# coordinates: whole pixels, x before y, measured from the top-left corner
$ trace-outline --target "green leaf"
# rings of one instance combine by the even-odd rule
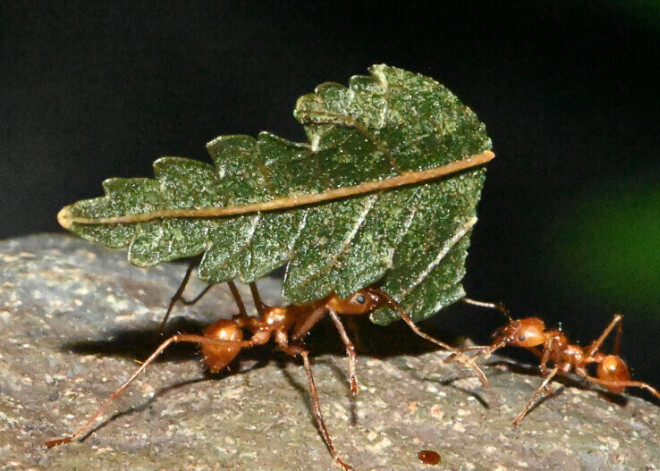
[[[111,179],[104,182],[105,197],[78,202],[63,209],[57,217],[64,227],[85,238],[112,247],[128,247],[128,261],[141,267],[204,253],[197,274],[205,282],[218,283],[238,278],[246,283],[256,280],[287,263],[283,292],[284,302],[300,304],[321,298],[333,291],[343,298],[377,281],[416,320],[425,319],[465,295],[461,286],[471,229],[476,221],[475,212],[485,175],[483,164],[493,158],[484,124],[449,91],[431,78],[382,64],[370,67],[371,76],[353,76],[348,88],[331,82],[300,98],[293,115],[303,124],[310,143],[293,143],[263,131],[256,139],[248,136],[221,136],[207,144],[214,166],[185,158],[165,157],[155,161],[155,179]],[[399,317],[386,306],[372,313],[372,321],[385,325]]]

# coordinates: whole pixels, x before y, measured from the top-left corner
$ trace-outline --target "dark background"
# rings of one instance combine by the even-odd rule
[[[470,255],[466,288],[473,298],[505,301],[516,317],[540,313],[551,326],[561,322],[569,337],[584,344],[598,336],[615,312],[625,313],[623,355],[634,368],[635,377],[660,385],[658,362],[660,329],[660,127],[657,115],[660,109],[660,8],[651,0],[533,1],[529,0],[459,1],[433,3],[339,2],[111,2],[91,8],[80,2],[2,2],[0,185],[0,238],[59,229],[54,218],[61,207],[77,200],[101,195],[101,180],[111,176],[152,176],[151,163],[162,154],[207,159],[204,144],[219,134],[255,134],[264,129],[294,140],[303,140],[302,129],[291,115],[296,98],[327,80],[346,84],[351,75],[364,74],[370,64],[382,62],[429,75],[448,86],[486,122],[497,156],[489,169]],[[450,331],[487,341],[489,332],[503,322],[496,313],[462,307],[435,317]]]

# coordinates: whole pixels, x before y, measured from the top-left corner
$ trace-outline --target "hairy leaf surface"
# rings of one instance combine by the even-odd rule
[[[197,276],[210,284],[236,279],[248,282],[261,278],[280,266],[287,265],[283,294],[286,303],[303,303],[318,299],[333,291],[343,297],[377,281],[416,321],[426,318],[465,295],[461,286],[471,229],[476,221],[475,212],[485,175],[483,164],[493,157],[484,124],[450,92],[433,79],[382,64],[370,67],[371,76],[353,76],[348,88],[331,82],[300,98],[293,115],[304,125],[309,143],[293,143],[264,131],[256,138],[241,135],[221,136],[206,144],[214,165],[178,157],[164,157],[154,162],[155,178],[108,179],[103,184],[106,196],[66,206],[57,217],[62,225],[78,235],[110,247],[128,247],[128,262],[142,267],[203,253]],[[382,308],[372,314],[372,321],[385,325],[398,317],[390,308]]]

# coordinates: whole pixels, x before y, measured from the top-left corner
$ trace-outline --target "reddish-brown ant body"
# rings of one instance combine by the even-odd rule
[[[656,398],[660,399],[660,392],[645,382],[632,380],[627,366],[619,354],[623,315],[616,314],[610,323],[596,340],[585,347],[569,343],[568,338],[560,329],[547,329],[543,321],[536,317],[512,319],[505,308],[500,304],[485,303],[464,299],[470,304],[501,310],[507,317],[510,322],[494,332],[492,345],[486,346],[467,347],[459,353],[452,353],[446,361],[456,358],[467,351],[478,351],[477,355],[483,355],[487,358],[495,351],[506,346],[522,347],[530,351],[540,359],[540,370],[545,379],[535,391],[531,399],[512,424],[516,427],[524,418],[553,378],[558,374],[567,374],[572,372],[592,383],[601,385],[613,393],[619,394],[629,387],[636,387],[645,389],[652,393]],[[616,326],[616,333],[612,353],[606,354],[600,351],[603,343]],[[596,376],[591,375],[588,370],[589,365],[597,365]]]
[[[368,287],[358,291],[346,299],[340,299],[334,292],[316,301],[302,305],[280,306],[271,307],[262,303],[255,284],[249,284],[259,316],[255,317],[248,316],[235,284],[228,282],[240,312],[231,319],[222,319],[208,326],[201,335],[181,334],[174,335],[162,342],[146,361],[123,383],[76,432],[69,436],[46,442],[47,448],[70,442],[82,436],[117,397],[171,344],[183,342],[199,344],[205,364],[211,372],[219,372],[228,366],[243,349],[265,344],[272,338],[279,349],[290,356],[302,358],[309,385],[315,422],[334,460],[346,470],[354,469],[338,456],[324,421],[312,372],[308,351],[302,345],[303,338],[327,313],[336,327],[345,345],[349,363],[349,377],[352,394],[357,394],[358,390],[355,368],[357,358],[355,349],[338,315],[364,315],[383,305],[391,305],[417,335],[455,353],[452,347],[420,331],[410,317],[404,313],[395,300],[378,288]],[[192,302],[184,301],[182,294],[190,275],[191,268],[171,301],[161,328],[161,332],[174,304],[180,300],[187,304],[191,304],[207,291],[208,287]],[[475,370],[486,386],[487,381],[483,373],[471,358],[458,359]],[[250,334],[250,338],[244,339],[245,332]]]
[[[418,453],[418,458],[422,463],[430,465],[438,465],[441,461],[441,457],[436,451],[432,450],[423,450]]]

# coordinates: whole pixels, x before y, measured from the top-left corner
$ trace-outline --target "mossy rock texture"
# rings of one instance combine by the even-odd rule
[[[231,374],[206,375],[194,348],[175,348],[147,370],[82,441],[47,450],[43,442],[69,433],[79,426],[157,344],[158,324],[185,271],[185,265],[166,264],[146,270],[127,265],[124,254],[93,246],[84,241],[58,235],[39,235],[0,242],[0,323],[5,336],[0,344],[0,461],[5,469],[255,470],[337,470],[313,422],[304,371],[299,363],[265,349],[247,353]],[[358,365],[359,395],[353,399],[347,383],[347,362],[339,342],[324,348],[312,360],[327,426],[341,455],[358,470],[498,470],[515,469],[654,470],[660,461],[660,407],[637,397],[612,395],[571,382],[554,383],[554,394],[534,408],[517,429],[510,424],[541,381],[535,370],[494,357],[484,363],[492,388],[484,389],[471,371],[460,365],[443,365],[444,353],[437,351],[423,353],[388,339],[388,328],[374,326],[364,343],[372,343],[381,328],[386,348],[360,356]],[[198,331],[205,322],[235,314],[236,308],[226,288],[218,286],[194,306],[176,308],[173,330]],[[421,464],[416,454],[427,449],[438,451],[442,461],[436,466]],[[272,302],[280,287],[274,279],[259,282],[265,299]],[[196,293],[203,285],[192,283],[187,293]]]

